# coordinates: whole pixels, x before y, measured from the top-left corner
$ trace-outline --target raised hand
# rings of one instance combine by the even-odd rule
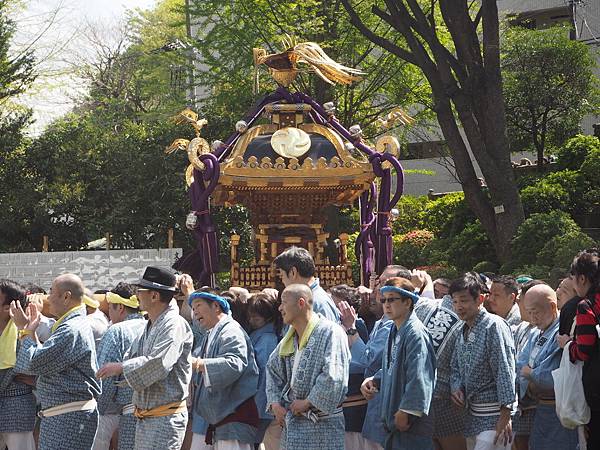
[[[338,303],[338,308],[340,312],[341,322],[345,329],[347,330],[355,327],[355,323],[358,316],[353,306],[350,306],[347,301],[342,301]]]
[[[19,330],[25,329],[29,323],[30,319],[29,315],[25,312],[21,306],[20,302],[16,301],[11,301],[9,311],[10,316],[15,324]],[[29,311],[29,308],[26,309]]]

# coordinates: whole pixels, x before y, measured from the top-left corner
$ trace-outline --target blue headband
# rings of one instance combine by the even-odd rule
[[[223,297],[208,292],[199,292],[194,292],[188,297],[188,302],[191,307],[193,301],[197,299],[203,299],[213,301],[218,303],[225,314],[229,314],[230,307],[229,302]]]
[[[402,296],[410,298],[412,300],[413,304],[417,302],[420,298],[419,295],[413,292],[394,286],[385,286],[379,289],[382,294],[388,292],[395,292],[401,294]]]

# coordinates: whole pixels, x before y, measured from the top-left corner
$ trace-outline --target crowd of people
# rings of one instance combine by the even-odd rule
[[[579,252],[556,291],[542,280],[468,272],[453,280],[433,279],[425,272],[393,264],[371,278],[369,287],[321,286],[311,254],[303,248],[290,247],[272,263],[285,289],[250,292],[239,286],[224,291],[211,287],[195,287],[191,278],[163,268],[148,267],[135,285],[122,282],[108,291],[88,292],[79,276],[67,273],[56,278],[47,296],[35,285],[23,286],[11,280],[0,280],[0,450],[43,450],[175,449],[218,450],[284,449],[288,450],[465,449],[600,450],[600,274],[598,249]],[[564,428],[557,414],[552,373],[560,364],[564,347],[572,363],[584,360],[582,384],[591,413],[590,424],[579,429]]]

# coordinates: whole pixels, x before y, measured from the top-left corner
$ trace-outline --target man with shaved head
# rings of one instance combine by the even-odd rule
[[[575,450],[578,443],[576,430],[568,430],[562,426],[556,414],[555,399],[552,371],[559,367],[563,350],[559,346],[556,338],[559,328],[557,300],[555,291],[546,284],[539,284],[528,290],[523,299],[530,323],[537,328],[532,332],[523,352],[519,356],[517,363],[517,372],[519,376],[519,391],[521,399],[528,398],[536,403],[536,410],[529,439],[529,450],[535,450],[554,449]]]
[[[80,278],[73,274],[64,274],[54,280],[48,299],[51,314],[58,319],[53,326],[50,338],[41,345],[37,337],[36,330],[40,322],[41,315],[35,304],[30,304],[24,311],[18,301],[11,304],[11,315],[18,329],[21,342],[15,368],[19,372],[37,376],[37,394],[42,409],[39,415],[41,419],[39,442],[39,448],[44,450],[67,449],[90,450],[92,446],[98,423],[98,415],[96,401],[100,393],[100,385],[94,375],[97,369],[94,337],[82,302],[84,287]]]
[[[350,354],[346,335],[341,327],[317,313],[313,312],[313,293],[307,284],[289,284],[283,292],[280,310],[284,322],[289,326],[289,330],[270,356],[267,366],[267,376],[266,387],[268,411],[274,415],[276,420],[283,428],[281,447],[290,450],[300,449],[305,450],[344,450],[345,423],[341,405],[346,394],[349,372]]]

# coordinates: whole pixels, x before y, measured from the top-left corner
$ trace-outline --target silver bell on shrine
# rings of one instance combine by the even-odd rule
[[[363,132],[360,126],[361,125],[352,125],[349,129],[349,131],[350,133],[353,138],[357,138],[362,136]]]
[[[186,228],[190,230],[194,230],[196,227],[198,220],[198,218],[196,214],[192,210],[186,217]]]
[[[236,123],[235,128],[237,132],[243,134],[248,129],[248,125],[245,121],[241,120]]]
[[[336,108],[334,102],[327,102],[323,104],[323,107],[326,113],[326,114],[330,116],[335,114],[336,112]]]

